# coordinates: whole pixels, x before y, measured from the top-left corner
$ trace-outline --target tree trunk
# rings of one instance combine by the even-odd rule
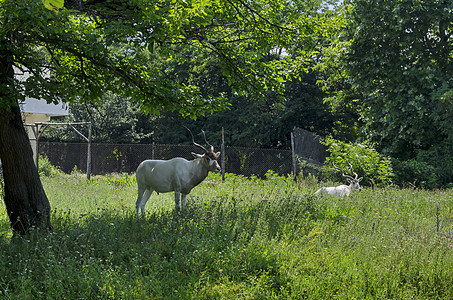
[[[30,231],[30,229],[48,230],[52,229],[50,221],[50,205],[40,180],[37,168],[34,164],[33,153],[28,137],[23,124],[19,107],[16,100],[12,100],[16,96],[11,92],[12,80],[14,75],[12,67],[12,57],[5,51],[0,50],[0,158],[2,162],[4,183],[4,200],[12,228],[14,234],[19,234],[23,235]]]
[[[39,177],[38,171],[34,163],[33,156],[33,152],[23,125],[19,108],[18,106],[8,109],[0,109],[0,157],[2,161],[5,193],[4,200],[13,231],[14,232],[22,235],[28,232],[32,228],[51,230],[50,217],[50,205]]]

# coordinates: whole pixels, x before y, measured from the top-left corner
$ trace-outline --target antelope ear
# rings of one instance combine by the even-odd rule
[[[201,158],[204,156],[196,153],[192,152],[191,153],[194,157],[195,158]]]
[[[354,180],[352,180],[348,178],[347,177],[347,181],[350,183],[354,182],[352,181]]]
[[[363,178],[364,177],[360,177],[358,180],[359,183]]]
[[[222,152],[217,152],[216,155],[216,157],[220,157],[221,153]]]

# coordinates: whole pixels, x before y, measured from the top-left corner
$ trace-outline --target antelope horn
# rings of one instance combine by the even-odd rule
[[[353,173],[355,177],[354,179],[357,179],[358,178],[358,174],[354,172],[352,166],[349,161],[346,162],[349,164],[352,175]]]
[[[201,130],[203,134],[205,142],[209,147],[210,145],[211,152],[214,152],[214,147],[210,144],[209,143],[206,138],[206,134],[205,134],[204,130]]]
[[[183,125],[183,127],[185,127],[189,132],[192,138],[192,141],[193,145],[194,145],[200,148],[206,153],[208,153],[208,150],[206,148],[199,144],[194,141],[194,137],[190,129]]]
[[[338,167],[333,163],[333,165],[334,167],[342,172],[342,176],[346,178],[348,178],[353,180],[354,178],[348,175],[346,175],[342,169]]]

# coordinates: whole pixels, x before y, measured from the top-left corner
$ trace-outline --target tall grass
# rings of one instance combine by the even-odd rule
[[[137,220],[135,214],[136,185],[133,177],[126,175],[95,176],[88,182],[82,174],[43,176],[43,183],[52,206],[53,233],[40,237],[32,236],[12,239],[4,206],[0,205],[0,297],[7,299],[63,298],[70,299],[114,298],[129,299],[273,299],[406,299],[453,299],[453,194],[452,190],[438,191],[403,190],[389,188],[363,191],[346,198],[314,197],[316,186],[307,180],[298,184],[269,172],[267,180],[229,175],[223,184],[219,176],[211,175],[188,196],[187,210],[181,215],[174,211],[173,194],[152,195],[146,207],[147,213],[145,220]]]

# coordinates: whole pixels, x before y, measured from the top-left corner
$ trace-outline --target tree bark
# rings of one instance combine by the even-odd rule
[[[45,230],[51,230],[52,228],[50,221],[50,204],[46,195],[39,176],[38,170],[34,164],[33,153],[28,137],[23,124],[19,107],[16,100],[12,100],[15,96],[11,91],[14,73],[12,67],[12,57],[5,51],[0,50],[0,158],[2,162],[4,183],[4,200],[11,225],[14,234],[24,235],[32,229]]]

